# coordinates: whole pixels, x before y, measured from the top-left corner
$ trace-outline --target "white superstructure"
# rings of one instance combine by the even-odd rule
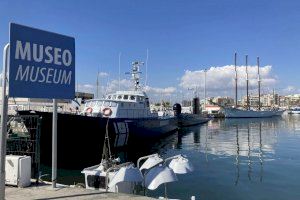
[[[139,71],[140,67],[143,63],[141,62],[132,62],[132,69],[130,73],[132,77],[134,84],[134,90],[130,91],[118,91],[115,93],[109,94],[103,99],[95,99],[87,101],[83,110],[82,114],[86,115],[107,117],[114,118],[151,118],[158,117],[157,113],[151,113],[150,108],[149,98],[145,92],[140,90],[141,89],[140,84],[140,79],[139,75],[141,72]]]
[[[107,117],[114,118],[149,118],[159,116],[155,113],[151,113],[149,100],[145,92],[141,91],[118,91],[115,93],[106,95],[105,99],[95,99],[87,101],[83,110],[83,113],[87,115]]]

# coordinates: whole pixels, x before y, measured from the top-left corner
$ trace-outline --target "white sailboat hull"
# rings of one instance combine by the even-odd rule
[[[224,108],[224,112],[225,118],[264,118],[276,116],[281,116],[284,111],[282,110],[278,110],[262,111],[246,110],[242,110],[234,108]]]
[[[295,111],[292,110],[292,111],[287,112],[290,114],[300,114],[300,111],[299,110]]]

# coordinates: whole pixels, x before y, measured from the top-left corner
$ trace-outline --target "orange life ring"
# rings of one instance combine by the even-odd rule
[[[112,114],[112,110],[109,108],[104,108],[102,111],[103,115],[106,116],[110,116]]]
[[[88,113],[92,113],[93,109],[90,107],[86,109],[87,114]]]

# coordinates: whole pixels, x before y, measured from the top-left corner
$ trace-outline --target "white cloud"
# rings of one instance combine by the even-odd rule
[[[176,88],[174,87],[158,88],[147,86],[145,88],[146,93],[147,92],[157,94],[169,95],[176,92]]]
[[[81,92],[94,93],[96,89],[96,86],[91,84],[78,84],[76,90],[79,92]]]
[[[290,86],[292,85],[288,86],[287,87],[280,90],[280,93],[283,95],[289,95],[297,93],[300,93],[300,89],[294,86]]]
[[[106,72],[100,72],[98,73],[99,77],[106,77],[110,75]]]
[[[104,85],[100,85],[98,90],[98,96],[99,98],[105,94],[110,93],[112,93],[119,90],[133,90],[134,86],[132,80],[125,79],[121,79],[123,80],[120,80],[120,89],[119,86],[119,81],[117,80],[112,80],[108,82],[108,83]],[[151,101],[156,100],[158,100],[165,96],[165,97],[168,96],[168,98],[177,91],[175,87],[170,87],[162,88],[146,86],[142,90],[146,91],[148,96],[149,96]],[[95,94],[95,98],[97,98],[96,94],[97,94],[96,89],[97,91],[97,89],[96,85],[88,84],[79,84],[78,87],[78,91],[82,92],[86,92]]]
[[[287,86],[284,90],[284,91],[289,92],[293,92],[297,89],[293,86]]]
[[[235,73],[233,64],[220,67],[210,67],[207,71],[206,80],[206,84],[207,90],[214,91],[219,91],[230,90],[234,87],[234,83]],[[204,88],[204,71],[200,70],[194,71],[186,70],[184,74],[181,79],[179,86],[185,89],[192,88],[201,87],[199,88]],[[262,87],[267,87],[272,86],[276,83],[276,79],[271,75],[272,66],[265,66],[260,68],[260,72]],[[237,66],[238,80],[238,85],[240,89],[244,89],[246,86],[246,77],[245,66]],[[257,86],[257,66],[248,66],[249,84],[250,88]]]
[[[112,80],[109,82],[108,83],[106,87],[106,91],[109,92],[114,92],[118,90],[119,90],[119,80]],[[128,90],[133,89],[134,86],[133,85],[132,81],[127,79],[123,79],[121,80],[120,81],[120,90]]]

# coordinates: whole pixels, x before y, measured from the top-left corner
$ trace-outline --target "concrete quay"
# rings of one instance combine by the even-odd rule
[[[93,190],[89,190],[82,188],[73,187],[65,186],[59,186],[56,188],[52,188],[51,184],[39,184],[41,185],[22,188],[6,186],[5,191],[6,196],[5,199],[10,200],[32,200],[53,199],[57,199],[84,200],[93,200],[97,199],[114,200],[126,200],[130,199],[137,200],[153,200],[154,198],[147,197],[128,194],[118,193],[110,193]]]

